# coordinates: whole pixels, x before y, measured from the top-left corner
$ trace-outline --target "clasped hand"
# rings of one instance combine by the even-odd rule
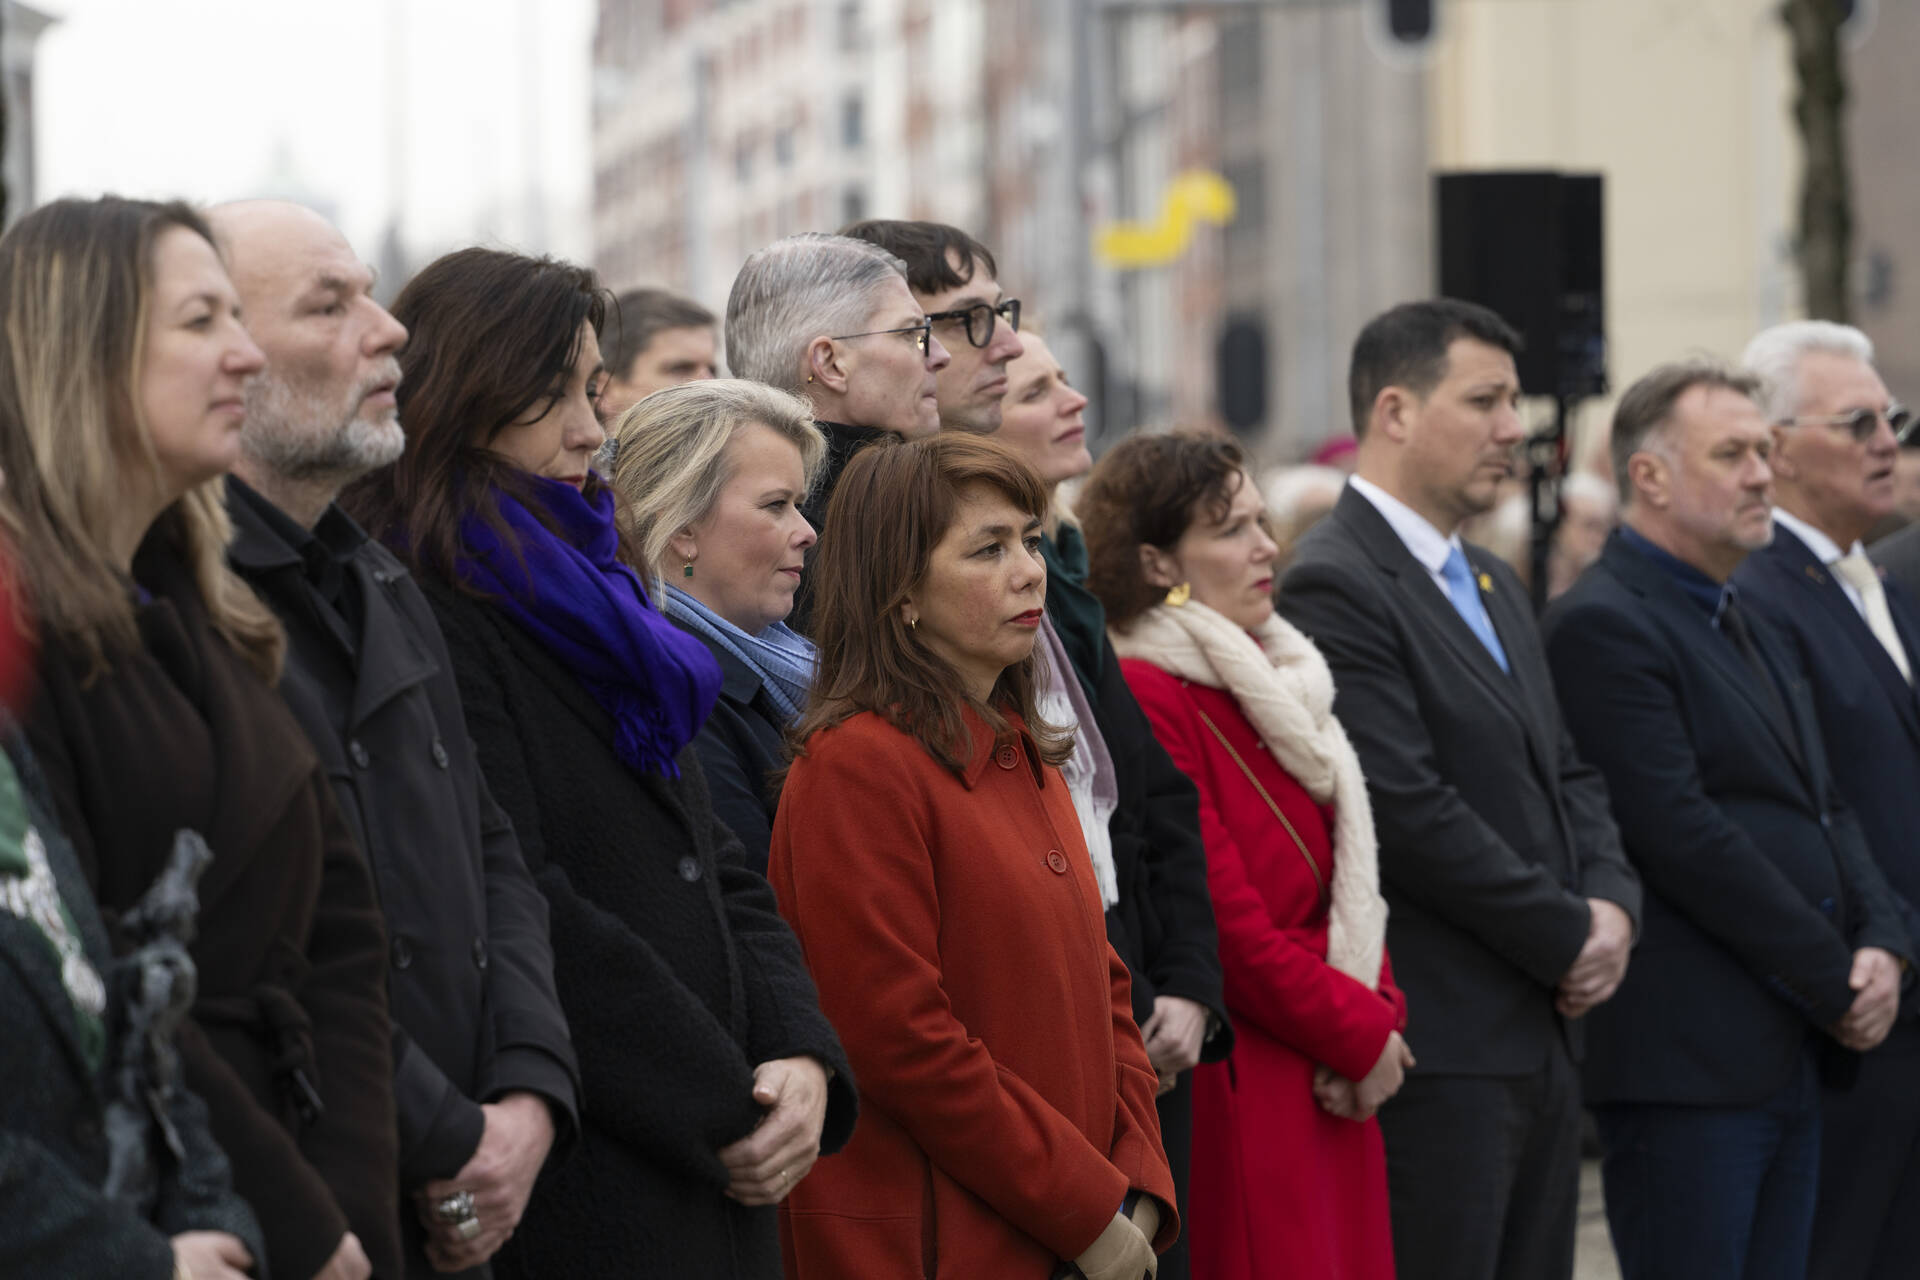
[[[1404,1082],[1405,1072],[1415,1065],[1414,1056],[1398,1032],[1391,1033],[1375,1064],[1360,1081],[1352,1081],[1340,1076],[1324,1064],[1316,1068],[1313,1084],[1315,1098],[1324,1110],[1340,1118],[1361,1122],[1372,1118],[1383,1104],[1397,1093]]]
[[[746,1205],[778,1204],[804,1177],[818,1157],[828,1098],[827,1071],[810,1056],[767,1061],[756,1068],[753,1098],[767,1110],[753,1132],[720,1150],[718,1154],[732,1178],[725,1194]]]
[[[1588,936],[1575,960],[1561,979],[1556,992],[1556,1007],[1562,1016],[1570,1018],[1580,1017],[1615,994],[1626,972],[1633,942],[1633,925],[1627,913],[1612,901],[1589,898],[1590,916]]]
[[[449,1180],[430,1182],[415,1192],[416,1211],[427,1234],[426,1247],[429,1261],[440,1271],[458,1271],[480,1266],[502,1247],[517,1228],[556,1133],[546,1101],[531,1092],[512,1092],[481,1108],[485,1121],[481,1142],[467,1164]],[[462,1239],[457,1224],[441,1220],[432,1210],[435,1203],[464,1190],[472,1196],[481,1231],[471,1239]]]
[[[1828,1030],[1846,1048],[1863,1052],[1876,1047],[1890,1031],[1898,1011],[1901,980],[1901,963],[1890,953],[1878,947],[1864,947],[1854,953],[1849,979],[1850,988],[1857,993],[1849,1011]]]

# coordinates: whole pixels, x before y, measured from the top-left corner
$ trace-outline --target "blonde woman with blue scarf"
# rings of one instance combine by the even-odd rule
[[[614,424],[612,477],[621,496],[630,543],[654,574],[654,597],[675,624],[707,645],[723,671],[719,699],[692,744],[707,776],[715,811],[743,842],[755,867],[764,874],[778,793],[769,776],[785,764],[785,734],[803,710],[815,667],[812,644],[785,625],[815,532],[799,509],[826,449],[806,402],[762,383],[728,379],[667,388],[634,405]]]

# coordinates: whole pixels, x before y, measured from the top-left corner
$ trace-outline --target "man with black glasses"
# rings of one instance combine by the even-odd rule
[[[1920,608],[1894,572],[1883,581],[1860,541],[1894,506],[1897,450],[1912,419],[1893,399],[1872,366],[1873,348],[1864,334],[1848,326],[1811,320],[1774,326],[1751,340],[1743,363],[1766,384],[1765,416],[1773,426],[1774,537],[1733,575],[1747,606],[1789,636],[1802,658],[1836,784],[1860,824],[1868,847],[1897,895],[1910,944],[1920,945],[1920,853],[1914,835],[1920,825],[1920,708],[1912,678],[1920,653]],[[1825,1092],[1818,1193],[1809,1276],[1874,1278],[1910,1274],[1920,1243],[1920,1089],[1920,1004],[1909,990],[1888,1039],[1861,1058],[1840,1089]]]
[[[951,361],[937,376],[941,428],[985,434],[998,431],[1007,384],[1006,365],[1024,352],[1018,335],[1021,302],[1004,297],[992,252],[968,234],[950,225],[922,221],[868,220],[848,225],[840,234],[873,243],[906,263],[910,288],[934,325],[934,334],[951,355]]]

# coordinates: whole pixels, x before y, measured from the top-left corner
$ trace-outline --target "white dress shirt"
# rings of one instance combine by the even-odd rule
[[[1427,571],[1444,598],[1452,599],[1442,569],[1453,549],[1463,547],[1458,534],[1444,535],[1424,517],[1374,483],[1355,475],[1349,478],[1348,484],[1377,509],[1412,555]]]

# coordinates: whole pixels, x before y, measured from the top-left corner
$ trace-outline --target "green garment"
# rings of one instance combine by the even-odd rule
[[[1103,673],[1107,642],[1104,606],[1085,586],[1089,570],[1089,555],[1079,527],[1063,521],[1055,535],[1042,537],[1041,550],[1049,571],[1045,607],[1091,704],[1098,705],[1097,687]]]
[[[97,971],[86,957],[76,923],[65,902],[48,860],[42,836],[33,826],[18,776],[9,757],[0,751],[0,908],[34,925],[52,951],[74,1013],[77,1035],[90,1068],[99,1070],[105,1047],[105,988]]]

